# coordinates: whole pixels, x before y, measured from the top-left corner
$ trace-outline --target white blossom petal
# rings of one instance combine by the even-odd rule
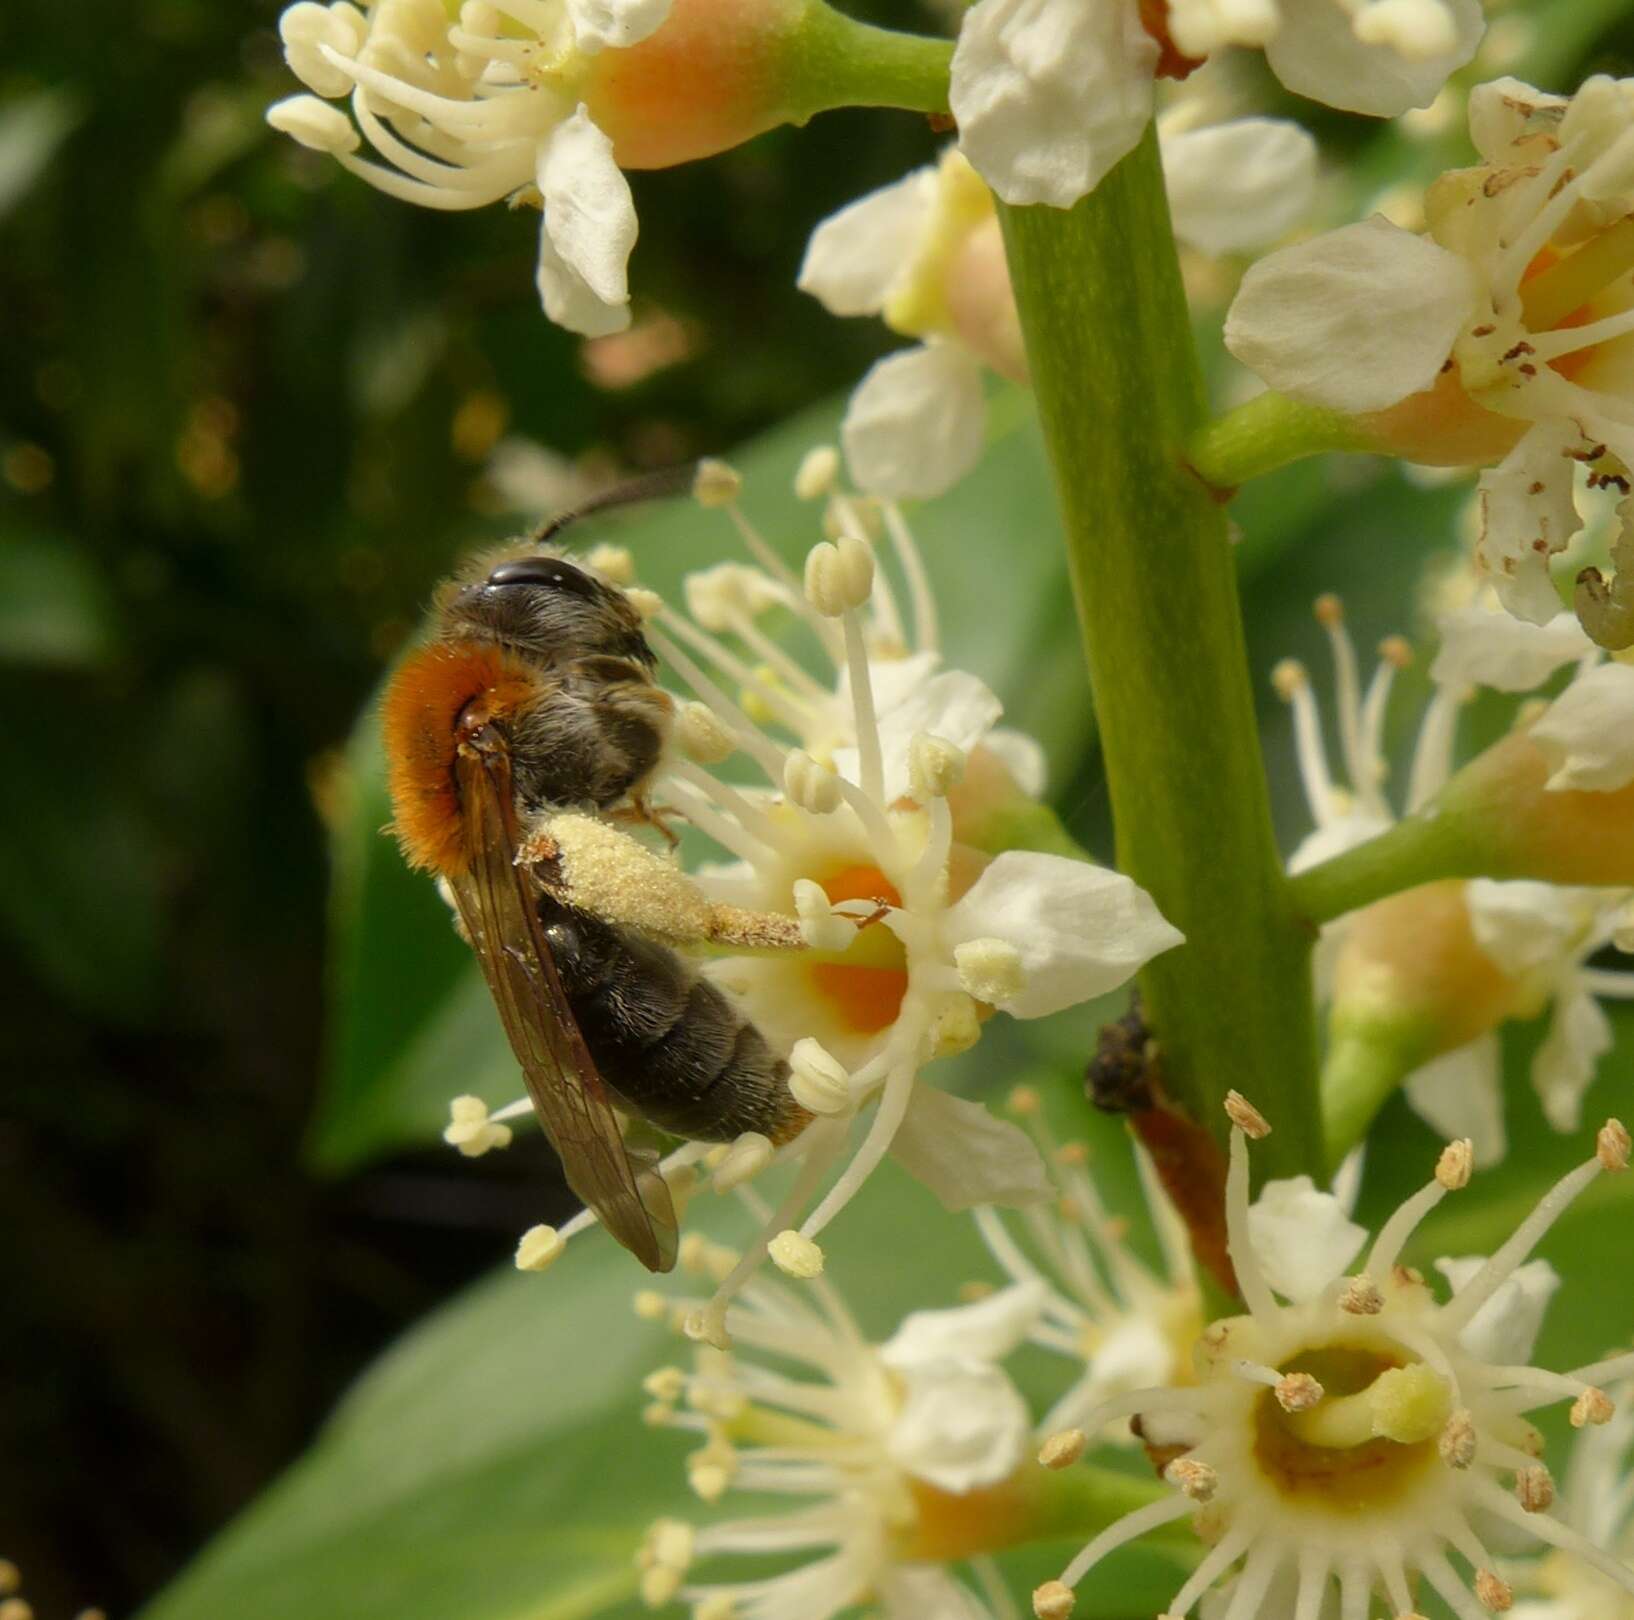
[[[1332,1194],[1318,1190],[1309,1176],[1267,1182],[1248,1212],[1249,1242],[1269,1285],[1288,1300],[1301,1304],[1314,1298],[1347,1268],[1367,1239],[1367,1230],[1349,1219],[1341,1201]]]
[[[1066,208],[1091,191],[1108,171],[1137,144],[1152,114],[1157,45],[1142,26],[1137,6],[1120,3],[1062,3],[1058,0],[979,0],[964,17],[952,63],[950,105],[959,126],[961,150],[999,196],[1012,205],[1043,203]]]
[[[1540,976],[1551,981],[1572,960],[1592,929],[1607,899],[1607,891],[1522,880],[1471,879],[1464,887],[1472,932],[1478,944],[1506,973],[1515,978]]]
[[[1336,108],[1385,118],[1430,105],[1451,74],[1471,60],[1486,29],[1480,0],[1445,0],[1451,23],[1446,47],[1414,60],[1390,43],[1366,43],[1358,34],[1377,5],[1357,9],[1330,0],[1283,0],[1281,26],[1265,47],[1266,61],[1287,89]]]
[[[1439,619],[1440,647],[1430,669],[1431,680],[1456,691],[1475,686],[1506,692],[1526,692],[1543,682],[1558,669],[1595,651],[1574,614],[1562,611],[1543,624],[1534,624],[1476,605],[1460,609]]]
[[[1048,1015],[1119,987],[1154,956],[1183,942],[1183,935],[1163,918],[1150,896],[1127,877],[1087,863],[1037,852],[1007,851],[998,855],[949,913],[946,922],[949,944],[967,939],[996,938],[1009,942],[1019,953],[1027,983],[1003,1009],[1014,1016],[1026,1018]]]
[[[1274,243],[1302,220],[1314,199],[1317,171],[1317,146],[1310,134],[1289,120],[1249,118],[1161,136],[1161,146],[1166,185],[1176,236],[1212,256],[1245,251]]]
[[[1406,1099],[1415,1112],[1443,1139],[1469,1138],[1477,1167],[1502,1161],[1507,1145],[1503,1113],[1501,1044],[1495,1031],[1488,1031],[1469,1043],[1439,1057],[1415,1070],[1403,1084]]]
[[[1351,413],[1383,409],[1433,384],[1478,296],[1471,270],[1462,258],[1375,215],[1367,220],[1281,249],[1249,268],[1227,317],[1224,341],[1233,354],[1274,388],[1297,399]]]
[[[1476,550],[1477,563],[1489,577],[1505,610],[1531,624],[1546,625],[1561,612],[1562,603],[1550,576],[1550,558],[1564,549],[1582,525],[1574,500],[1573,463],[1565,451],[1581,438],[1574,424],[1548,420],[1530,429],[1497,467],[1484,471],[1478,481],[1483,529]]]
[[[1608,1018],[1594,997],[1577,987],[1556,996],[1549,1032],[1533,1057],[1531,1080],[1550,1126],[1561,1132],[1574,1131],[1580,1126],[1583,1097],[1594,1077],[1598,1061],[1613,1045],[1613,1032]]]
[[[1459,1334],[1459,1344],[1477,1359],[1501,1365],[1525,1364],[1529,1359],[1548,1304],[1562,1280],[1547,1261],[1534,1259],[1520,1266],[1502,1283]],[[1467,1285],[1486,1263],[1482,1257],[1439,1258],[1433,1263],[1449,1283],[1455,1296]]]
[[[1005,1479],[1019,1466],[1029,1447],[1030,1421],[1027,1405],[1001,1368],[975,1360],[945,1360],[931,1363],[917,1362],[899,1369],[905,1385],[904,1401],[886,1447],[891,1459],[908,1472],[945,1490],[961,1493]]]
[[[905,1116],[891,1144],[892,1155],[953,1213],[988,1203],[1016,1207],[1048,1199],[1054,1193],[1036,1146],[1026,1132],[1012,1122],[995,1116],[984,1106],[928,1085],[915,1085]]]
[[[609,46],[623,48],[634,45],[651,36],[668,19],[673,0],[565,0],[567,12],[572,25],[576,47],[587,55]]]
[[[1514,77],[1504,76],[1472,86],[1468,96],[1467,117],[1472,144],[1487,162],[1506,167],[1513,160],[1512,145],[1526,135],[1536,114],[1547,109],[1563,109],[1571,103],[1565,98],[1541,91]]]
[[[833,314],[843,316],[878,314],[886,305],[894,284],[913,260],[936,201],[937,170],[927,166],[848,205],[818,225],[811,237],[796,281],[799,288],[817,298]]]
[[[1031,736],[1013,728],[999,727],[989,732],[983,740],[983,746],[1000,759],[1023,794],[1034,800],[1041,799],[1047,786],[1047,759],[1041,744]]]
[[[574,269],[563,260],[550,237],[547,221],[541,225],[536,283],[546,315],[554,324],[587,337],[603,336],[626,329],[632,320],[628,303],[605,303]]]
[[[969,1590],[938,1565],[892,1565],[879,1581],[878,1596],[883,1606],[883,1620],[991,1620],[990,1612]]]
[[[1290,873],[1295,875],[1371,840],[1385,832],[1394,824],[1389,817],[1356,808],[1316,828],[1301,841],[1289,859],[1288,866]]]
[[[954,344],[936,342],[893,354],[876,363],[853,394],[840,433],[852,478],[865,491],[891,497],[920,498],[936,495],[952,486],[976,464],[984,446],[986,409],[980,363]]]
[[[880,1347],[880,1358],[889,1366],[907,1370],[916,1364],[956,1359],[997,1363],[1025,1342],[1051,1295],[1045,1281],[1035,1277],[1001,1290],[972,1304],[947,1309],[914,1311],[904,1318],[896,1333]]]
[[[1555,790],[1616,791],[1634,780],[1634,667],[1607,662],[1576,678],[1533,726],[1530,735],[1553,768],[1546,787]]]
[[[582,103],[572,117],[557,126],[542,144],[536,179],[543,199],[546,233],[561,259],[604,304],[617,306],[628,302],[627,261],[637,239],[638,225],[629,184],[614,160],[612,141],[594,123]]]

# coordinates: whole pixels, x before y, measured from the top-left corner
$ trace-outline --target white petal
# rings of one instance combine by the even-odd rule
[[[1445,1139],[1469,1138],[1477,1166],[1501,1162],[1507,1147],[1502,1101],[1502,1051],[1496,1032],[1488,1031],[1473,1041],[1418,1068],[1407,1079],[1404,1086],[1407,1102],[1420,1117]]]
[[[886,1445],[892,1460],[912,1474],[948,1491],[961,1493],[1008,1478],[1020,1464],[1029,1447],[1030,1423],[1027,1405],[1001,1368],[977,1361],[947,1360],[898,1369],[905,1384],[904,1402]]]
[[[537,177],[543,200],[547,234],[561,258],[604,304],[619,305],[628,302],[627,261],[637,239],[638,226],[629,185],[614,160],[611,139],[595,125],[582,104],[572,117],[556,127],[542,144]]]
[[[1367,220],[1281,249],[1250,267],[1228,314],[1224,339],[1230,351],[1274,388],[1297,399],[1347,412],[1380,410],[1432,385],[1477,298],[1472,273],[1462,258],[1375,215]]]
[[[852,397],[840,433],[852,478],[865,491],[891,497],[919,498],[939,494],[961,479],[979,460],[985,440],[985,405],[981,368],[975,360],[954,344],[937,342],[891,355],[873,365]]]
[[[1566,98],[1540,91],[1516,78],[1506,76],[1474,85],[1469,92],[1467,114],[1471,140],[1477,151],[1490,163],[1506,165],[1514,161],[1511,146],[1536,127],[1533,122],[1537,113],[1547,109],[1565,108],[1569,103]]]
[[[1333,818],[1307,835],[1290,855],[1288,866],[1290,873],[1297,874],[1373,839],[1389,829],[1394,824],[1390,818],[1360,810],[1355,811]]]
[[[1141,25],[1137,6],[1100,0],[981,0],[965,14],[952,63],[950,105],[959,126],[961,150],[996,193],[1012,206],[1041,202],[1066,208],[1093,189],[1102,177],[1137,144],[1152,114],[1157,46]]]
[[[1429,672],[1434,683],[1460,691],[1473,685],[1506,692],[1531,691],[1562,666],[1586,656],[1595,649],[1574,614],[1562,611],[1543,624],[1531,624],[1477,605],[1462,608],[1439,619],[1440,647]]]
[[[566,0],[566,8],[573,28],[575,43],[580,52],[590,55],[606,46],[629,47],[649,37],[667,21],[673,0]]]
[[[883,1620],[991,1620],[990,1613],[969,1590],[937,1565],[905,1565],[893,1563],[883,1572],[878,1584],[878,1595],[883,1604]]]
[[[1285,119],[1249,118],[1163,136],[1160,145],[1175,235],[1206,253],[1217,255],[1248,250],[1276,242],[1303,219],[1314,197],[1317,171],[1317,144],[1305,130]]]
[[[982,745],[1000,759],[1023,794],[1034,800],[1041,799],[1047,786],[1047,759],[1041,744],[1029,735],[1013,728],[1000,727],[989,732]]]
[[[1560,1284],[1559,1276],[1548,1262],[1534,1259],[1517,1268],[1478,1311],[1459,1336],[1459,1344],[1477,1358],[1503,1366],[1528,1362],[1549,1301]],[[1469,1283],[1485,1263],[1481,1257],[1438,1258],[1434,1263],[1456,1294]]]
[[[1531,1077],[1547,1120],[1557,1131],[1575,1131],[1580,1125],[1583,1096],[1593,1078],[1598,1061],[1613,1045],[1612,1027],[1606,1015],[1592,996],[1573,986],[1556,996],[1549,1032],[1533,1058]]]
[[[602,336],[627,329],[631,316],[628,303],[605,303],[560,255],[550,237],[547,220],[541,226],[536,282],[545,314],[557,325],[588,337]]]
[[[1634,780],[1634,667],[1607,662],[1578,677],[1533,726],[1531,736],[1554,770],[1546,785],[1553,790],[1616,791]]]
[[[1392,118],[1410,109],[1428,107],[1452,73],[1471,60],[1486,28],[1480,0],[1446,0],[1451,16],[1453,38],[1449,48],[1413,61],[1388,44],[1363,44],[1347,11],[1337,0],[1283,0],[1281,27],[1265,47],[1266,61],[1287,89],[1342,110]]]
[[[948,1309],[915,1311],[904,1318],[896,1333],[880,1347],[880,1358],[889,1366],[905,1370],[917,1364],[951,1359],[984,1362],[999,1362],[1025,1342],[1049,1298],[1049,1287],[1040,1279],[1030,1279],[997,1292],[973,1304]]]
[[[1478,481],[1483,529],[1476,548],[1477,565],[1488,575],[1505,610],[1531,624],[1546,625],[1561,611],[1561,599],[1550,578],[1550,557],[1564,549],[1582,524],[1574,503],[1573,461],[1564,453],[1580,437],[1570,424],[1549,422],[1531,428],[1497,467],[1484,471]]]
[[[893,286],[918,252],[920,235],[929,221],[936,197],[936,169],[927,166],[852,203],[820,224],[810,239],[797,281],[798,288],[816,297],[831,313],[843,316],[877,314],[884,308]]]
[[[1163,918],[1149,895],[1125,876],[1084,862],[1028,851],[1007,851],[998,855],[946,917],[948,945],[967,939],[997,937],[1013,945],[1020,954],[1027,984],[1003,1010],[1022,1018],[1044,1016],[1118,988],[1152,957],[1184,942],[1182,934]]]
[[[916,1084],[905,1117],[892,1142],[891,1153],[908,1171],[929,1188],[949,1211],[957,1212],[984,1204],[1023,1206],[1055,1196],[1036,1146],[1024,1130],[1010,1121],[994,1116],[984,1105],[951,1095],[930,1084]]]
[[[1270,1286],[1290,1301],[1301,1303],[1314,1298],[1347,1268],[1366,1240],[1367,1230],[1349,1219],[1339,1197],[1318,1190],[1308,1175],[1267,1182],[1248,1212],[1249,1242]]]
[[[1479,946],[1508,974],[1519,979],[1537,975],[1551,980],[1573,960],[1589,937],[1608,899],[1608,891],[1525,880],[1500,881],[1473,878],[1464,887],[1472,932]]]
[[[919,684],[888,707],[881,701],[878,722],[885,768],[884,797],[889,803],[909,790],[909,749],[915,736],[924,732],[949,742],[967,754],[986,738],[1002,712],[1002,703],[980,679],[963,671],[946,670]],[[836,755],[837,769],[846,770]]]

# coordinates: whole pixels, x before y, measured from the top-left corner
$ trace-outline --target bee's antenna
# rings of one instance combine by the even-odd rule
[[[692,461],[638,475],[586,499],[578,505],[546,521],[528,535],[531,544],[542,545],[585,517],[606,511],[655,500],[674,498],[690,492],[696,481],[699,463]]]

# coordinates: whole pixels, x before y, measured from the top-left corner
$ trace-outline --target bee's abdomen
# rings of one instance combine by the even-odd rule
[[[727,1141],[750,1129],[782,1142],[797,1133],[808,1117],[788,1092],[788,1064],[718,988],[698,975],[673,951],[548,900],[540,904],[549,942],[580,1029],[603,1080],[631,1110],[668,1132],[693,1139]]]

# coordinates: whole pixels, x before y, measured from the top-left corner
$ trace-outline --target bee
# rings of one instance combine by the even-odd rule
[[[565,518],[536,533],[523,550],[483,562],[436,593],[431,636],[398,667],[385,690],[382,719],[395,833],[409,863],[444,880],[491,992],[538,1117],[561,1160],[567,1181],[618,1241],[654,1272],[671,1269],[677,1250],[677,1218],[654,1151],[626,1142],[615,1108],[681,1137],[724,1142],[752,1129],[781,1144],[810,1120],[788,1091],[788,1065],[730,999],[668,947],[573,907],[552,895],[529,851],[528,833],[547,815],[567,809],[647,815],[644,792],[664,754],[675,702],[653,679],[657,662],[625,593],[544,543],[566,526]]]

